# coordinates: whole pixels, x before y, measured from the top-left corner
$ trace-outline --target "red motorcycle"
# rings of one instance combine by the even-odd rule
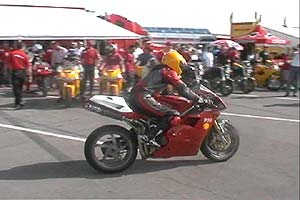
[[[154,146],[148,142],[146,134],[149,130],[155,126],[157,119],[151,119],[132,111],[123,97],[112,96],[96,95],[90,98],[85,105],[85,109],[115,119],[124,121],[131,127],[129,130],[119,125],[106,125],[98,128],[91,133],[86,140],[84,150],[85,156],[90,165],[97,170],[109,173],[119,172],[129,167],[136,160],[138,149],[142,159],[153,158],[168,158],[178,156],[193,156],[198,154],[199,150],[210,160],[219,161],[225,161],[232,157],[238,149],[239,145],[239,136],[235,128],[230,124],[228,120],[219,119],[220,111],[227,107],[221,98],[207,88],[200,86],[199,89],[194,91],[210,99],[213,104],[210,108],[204,108],[182,97],[163,95],[154,97],[161,103],[168,105],[178,110],[181,114],[181,119],[176,122],[174,121],[171,126],[165,133],[158,136],[160,147]]]
[[[49,83],[49,77],[53,75],[53,71],[51,67],[47,62],[43,62],[42,60],[38,58],[34,63],[33,68],[32,66],[33,72],[33,79],[35,83],[36,83],[38,87],[42,92],[43,96],[47,96]]]

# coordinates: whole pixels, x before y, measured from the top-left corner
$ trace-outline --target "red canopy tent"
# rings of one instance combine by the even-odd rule
[[[275,45],[287,45],[291,43],[291,41],[283,39],[280,38],[273,35],[266,30],[263,26],[259,25],[257,25],[254,31],[250,33],[247,35],[236,38],[233,38],[233,40],[239,43],[253,43],[258,44]]]
[[[148,33],[142,26],[141,27],[138,23],[130,21],[130,20],[122,16],[116,14],[106,15],[107,22],[108,21],[134,33],[145,36],[149,34]],[[110,41],[118,45],[119,48],[121,48],[125,49],[136,42],[136,40],[114,40]]]

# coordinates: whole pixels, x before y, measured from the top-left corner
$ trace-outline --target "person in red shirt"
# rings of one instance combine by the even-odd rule
[[[88,41],[87,44],[87,48],[82,51],[81,57],[81,61],[84,68],[84,76],[81,87],[81,96],[82,94],[83,96],[86,89],[86,85],[88,79],[89,81],[89,95],[90,95],[93,93],[94,83],[95,72],[94,74],[96,64],[97,65],[99,65],[100,59],[101,59],[99,51],[93,47],[93,43],[90,41]]]
[[[10,53],[10,65],[12,72],[12,79],[13,91],[15,98],[15,108],[20,110],[23,106],[22,100],[23,86],[25,82],[26,78],[27,71],[29,67],[29,58],[27,54],[26,54],[24,50],[25,48],[25,44],[18,42],[15,50]]]
[[[130,45],[127,50],[123,55],[125,65],[126,69],[126,73],[127,87],[127,92],[130,92],[133,87],[135,84],[136,75],[135,64],[135,58],[133,54],[136,48],[134,45]]]
[[[11,74],[9,65],[10,51],[11,51],[9,47],[9,43],[7,42],[3,42],[2,47],[0,47],[0,88],[3,85],[9,86],[11,82]]]
[[[1,45],[0,48],[0,89],[4,84],[5,83],[4,76],[4,63],[5,51],[2,47]]]

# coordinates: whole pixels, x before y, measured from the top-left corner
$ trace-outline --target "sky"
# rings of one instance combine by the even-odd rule
[[[254,21],[255,11],[258,15],[262,15],[262,23],[271,28],[282,25],[286,16],[286,24],[290,27],[299,27],[299,0],[272,1],[270,0],[186,0],[182,1],[176,0],[13,0],[14,4],[32,4],[64,6],[80,6],[104,15],[105,11],[109,14],[118,14],[126,17],[131,20],[136,22],[143,26],[174,27],[199,28],[208,28],[212,33],[219,34],[230,34],[230,22],[229,17],[233,12],[233,22],[237,22]],[[13,2],[9,0],[0,0],[0,4]]]

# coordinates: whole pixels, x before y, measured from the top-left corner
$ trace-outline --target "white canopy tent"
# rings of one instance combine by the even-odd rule
[[[95,14],[88,12],[80,8],[63,8],[24,6],[8,6],[0,4],[0,15],[1,23],[0,40],[66,40],[79,39],[83,40],[94,39],[137,39],[141,37],[134,33],[113,24],[97,17]]]

